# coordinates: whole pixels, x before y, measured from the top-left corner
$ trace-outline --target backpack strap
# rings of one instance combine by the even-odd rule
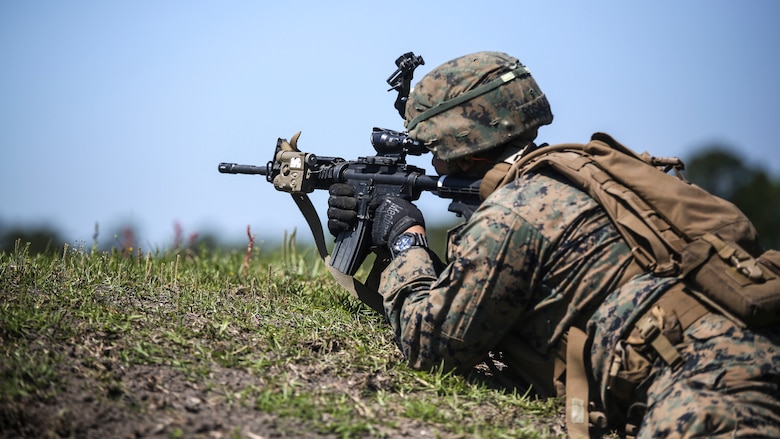
[[[524,174],[542,169],[548,166],[586,192],[602,206],[626,241],[635,257],[642,267],[661,277],[677,275],[680,271],[679,262],[675,255],[679,254],[686,241],[657,211],[638,196],[635,192],[613,177],[602,167],[601,162],[608,162],[605,166],[612,170],[616,167],[623,170],[622,174],[629,174],[639,166],[654,166],[645,160],[653,160],[648,156],[639,156],[616,142],[609,144],[594,135],[594,140],[587,144],[562,144],[540,148],[520,159],[506,175],[502,184],[506,184]]]
[[[638,262],[643,266],[659,275],[673,274],[677,269],[672,253],[664,242],[680,242],[681,238],[675,234],[669,224],[632,191],[614,179],[606,172],[588,155],[572,151],[567,153],[556,153],[545,159],[568,178],[579,182],[605,210],[625,238]],[[644,239],[650,247],[650,252],[638,241],[637,237]]]
[[[569,329],[566,339],[566,424],[568,437],[575,439],[590,438],[589,429],[589,384],[584,359],[584,353],[588,335],[582,330],[573,326]]]

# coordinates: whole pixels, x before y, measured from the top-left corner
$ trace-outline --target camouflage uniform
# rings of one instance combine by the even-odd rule
[[[515,369],[524,369],[540,394],[554,394],[552,361],[558,344],[570,325],[586,326],[591,344],[592,381],[602,399],[608,399],[605,380],[610,356],[631,325],[653,300],[677,282],[639,273],[630,252],[611,222],[594,200],[552,173],[528,174],[492,193],[463,227],[451,238],[446,267],[438,271],[436,256],[421,248],[413,248],[399,255],[384,272],[380,286],[386,312],[402,350],[412,368],[427,369],[443,364],[448,369],[467,370],[484,359],[490,350],[526,351],[527,364],[510,364]],[[780,437],[780,339],[777,328],[758,333],[741,329],[717,314],[708,314],[686,329],[684,339],[677,346],[686,363],[674,372],[659,359],[654,361],[648,378],[637,389],[639,399],[648,402],[638,437],[685,437],[718,435]]]
[[[633,259],[628,249],[602,209],[586,194],[551,175],[538,174],[532,177],[523,177],[493,193],[450,241],[448,265],[440,274],[435,271],[433,258],[423,249],[413,248],[394,260],[384,272],[380,291],[384,298],[385,309],[403,351],[412,367],[426,369],[439,365],[443,359],[448,368],[468,369],[484,359],[487,353],[509,337],[515,342],[524,342],[543,359],[550,357],[554,346],[584,308],[593,311],[616,286]],[[553,378],[551,368],[544,368],[548,375],[535,381],[545,384],[542,393],[551,395]]]

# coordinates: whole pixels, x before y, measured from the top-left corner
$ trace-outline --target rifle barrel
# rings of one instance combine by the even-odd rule
[[[267,175],[268,171],[267,166],[245,165],[234,163],[221,163],[217,166],[220,173],[237,174],[254,174]]]

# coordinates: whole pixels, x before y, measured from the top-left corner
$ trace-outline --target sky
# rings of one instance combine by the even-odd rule
[[[780,105],[780,2],[772,0],[603,1],[518,1],[493,4],[469,1],[303,2],[144,0],[130,1],[0,1],[0,226],[51,226],[69,243],[91,245],[97,224],[99,242],[112,241],[122,226],[131,226],[145,249],[171,247],[177,224],[185,234],[213,234],[228,242],[245,242],[247,225],[260,240],[271,241],[295,230],[300,241],[311,236],[305,221],[288,194],[278,192],[261,176],[218,174],[219,161],[263,165],[271,158],[277,139],[302,131],[298,146],[306,152],[349,159],[375,154],[368,139],[374,126],[403,131],[403,121],[393,107],[395,96],[385,81],[395,69],[394,59],[410,50],[426,60],[415,72],[415,81],[440,64],[461,55],[485,50],[506,52],[526,64],[552,104],[554,123],[539,130],[539,143],[586,142],[594,131],[604,131],[638,152],[685,157],[713,143],[729,146],[748,162],[780,176],[780,150],[777,145]],[[425,193],[418,203],[429,223],[454,220],[444,201]],[[320,190],[311,197],[323,220],[328,196]],[[409,160],[433,173],[429,156]]]

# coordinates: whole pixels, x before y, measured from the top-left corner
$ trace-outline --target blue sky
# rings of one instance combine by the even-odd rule
[[[244,241],[247,224],[262,240],[297,228],[300,239],[310,235],[290,196],[275,191],[261,176],[219,175],[216,164],[223,161],[263,164],[270,159],[277,138],[303,131],[299,146],[310,152],[349,159],[373,153],[368,137],[373,126],[403,129],[385,81],[395,67],[395,57],[412,50],[427,62],[417,70],[416,80],[443,61],[474,51],[497,50],[516,56],[527,65],[550,100],[556,121],[540,130],[540,142],[585,142],[593,131],[606,131],[636,151],[683,156],[714,142],[731,146],[752,163],[780,176],[779,124],[780,2],[771,0],[737,1],[707,0],[635,2],[614,1],[412,2],[111,1],[8,1],[0,4],[0,225],[54,225],[68,241],[90,245],[96,222],[104,242],[123,225],[133,226],[145,248],[171,246],[176,222],[189,233],[215,233],[227,241]],[[419,203],[429,222],[449,220],[445,202],[425,194]],[[324,217],[325,193],[312,197]],[[411,161],[430,170],[428,157]]]

